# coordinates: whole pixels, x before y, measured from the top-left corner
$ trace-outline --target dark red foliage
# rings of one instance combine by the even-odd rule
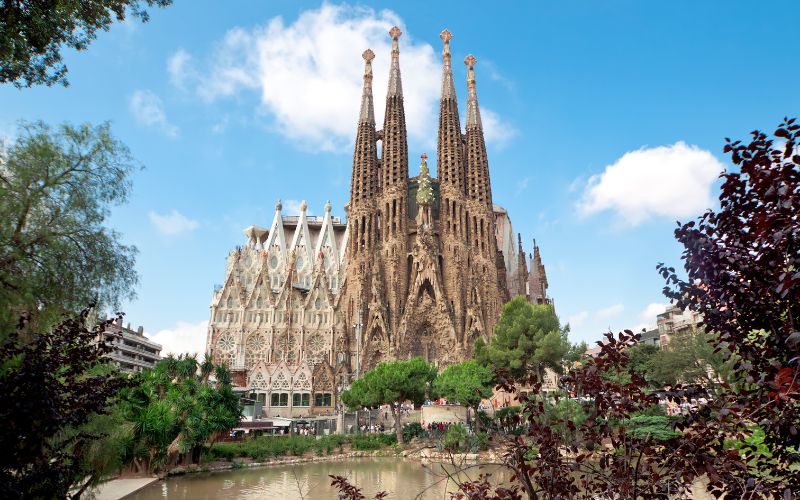
[[[343,476],[329,475],[332,480],[331,485],[339,490],[339,500],[365,500],[365,497],[357,486],[351,484],[347,478]],[[387,497],[389,493],[382,491],[377,493],[373,498],[377,500],[381,500]]]
[[[0,450],[0,498],[66,498],[71,486],[83,477],[82,466],[75,457],[78,448],[98,437],[78,432],[66,439],[59,439],[60,433],[69,429],[78,429],[94,415],[105,412],[109,401],[128,381],[115,376],[98,374],[97,369],[104,361],[102,356],[108,349],[105,344],[95,342],[106,324],[91,328],[86,326],[90,311],[89,307],[75,317],[66,319],[49,331],[35,335],[31,341],[21,341],[19,332],[26,330],[25,322],[21,320],[18,331],[11,333],[0,347],[1,370],[0,377]]]
[[[774,457],[783,462],[800,460],[797,451],[800,444],[800,393],[797,380],[800,357],[800,208],[800,128],[795,119],[786,119],[773,134],[779,142],[756,130],[748,144],[727,139],[724,150],[739,170],[724,173],[719,210],[706,212],[699,220],[677,227],[675,236],[684,246],[683,258],[687,279],[680,279],[673,269],[659,264],[659,270],[667,281],[666,294],[680,305],[702,313],[706,330],[720,333],[719,349],[725,354],[736,355],[734,369],[741,377],[741,383],[728,391],[728,411],[737,414],[741,422],[760,425],[766,431],[766,442]],[[800,495],[800,480],[795,476],[786,484]]]

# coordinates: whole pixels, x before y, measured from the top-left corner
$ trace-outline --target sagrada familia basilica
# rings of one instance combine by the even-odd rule
[[[431,178],[423,152],[417,177],[409,177],[409,155],[400,68],[399,27],[390,31],[392,46],[389,83],[382,129],[376,128],[372,87],[374,53],[368,49],[363,54],[365,65],[361,103],[354,148],[350,201],[345,207],[346,223],[332,214],[329,201],[321,217],[310,216],[303,201],[299,216],[284,216],[278,201],[270,229],[252,226],[245,229],[247,242],[229,253],[224,284],[213,293],[206,351],[232,368],[235,384],[254,392],[269,416],[302,416],[333,411],[339,389],[382,360],[421,356],[441,367],[470,357],[476,338],[489,339],[504,303],[519,294],[534,303],[548,303],[546,273],[534,241],[533,254],[526,256],[520,235],[515,238],[508,212],[493,202],[487,153],[477,96],[473,56],[468,56],[466,131],[461,127],[451,63],[450,32],[441,32],[443,61],[437,151],[438,178]]]

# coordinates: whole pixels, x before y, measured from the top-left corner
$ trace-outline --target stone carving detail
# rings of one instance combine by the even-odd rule
[[[252,376],[249,383],[250,387],[254,389],[267,390],[269,386],[268,382],[262,371],[257,371],[254,376]]]
[[[283,390],[288,391],[290,388],[290,384],[288,379],[283,371],[279,371],[277,375],[273,377],[272,384],[272,390]]]
[[[300,371],[298,375],[295,378],[293,382],[293,390],[302,390],[311,391],[311,382],[306,375],[305,371]]]

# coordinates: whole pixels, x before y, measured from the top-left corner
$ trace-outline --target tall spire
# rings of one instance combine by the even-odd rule
[[[467,115],[467,128],[477,128],[482,129],[482,124],[478,105],[474,67],[477,62],[476,58],[471,54],[466,57],[464,61],[468,68],[467,79],[468,88]]]
[[[474,70],[477,60],[470,53],[463,62],[467,65],[468,71],[467,75],[468,91],[466,133],[466,140],[467,160],[466,173],[468,181],[467,192],[471,198],[487,206],[491,212],[492,206],[492,200],[486,147],[478,104]]]
[[[399,58],[399,37],[403,34],[399,27],[395,26],[388,32],[392,40],[392,47],[390,73],[388,93],[389,96],[402,96],[402,87],[400,75]]]
[[[372,62],[374,55],[372,50],[368,49],[363,52],[362,56],[365,61],[365,67],[362,97],[354,151],[351,185],[351,210],[356,211],[360,207],[369,202],[374,195],[379,191],[378,180],[378,168],[376,136],[372,87]]]
[[[388,90],[387,95],[382,138],[383,142],[382,167],[383,188],[387,189],[396,186],[406,186],[408,177],[408,152],[406,127],[399,62],[399,49],[398,40],[402,33],[396,25],[389,32],[392,42],[392,52]]]
[[[372,85],[373,76],[372,69],[372,61],[376,55],[370,48],[363,52],[362,56],[365,61],[364,79],[360,111],[359,124],[364,123],[375,125]]]
[[[441,89],[437,153],[438,176],[441,184],[443,200],[448,204],[451,197],[456,198],[465,193],[462,135],[460,124],[457,101],[452,71],[452,58],[450,47],[451,33],[446,29],[439,34],[443,42],[442,57],[443,63]]]
[[[442,54],[443,62],[443,67],[441,87],[441,99],[455,99],[455,86],[453,81],[450,42],[452,35],[446,28],[440,34],[443,44]]]

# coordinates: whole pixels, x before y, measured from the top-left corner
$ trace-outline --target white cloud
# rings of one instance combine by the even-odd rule
[[[195,76],[192,57],[185,49],[179,49],[167,60],[167,71],[170,78],[170,82],[177,87],[183,89],[190,78]]]
[[[596,312],[596,317],[599,319],[609,319],[617,316],[623,312],[624,308],[623,304],[614,304],[614,305],[601,309]]]
[[[498,149],[502,149],[518,135],[518,131],[509,123],[501,118],[497,113],[487,108],[481,107],[480,111],[481,115],[481,120],[484,131],[484,137],[487,142],[495,145]]]
[[[300,215],[301,211],[300,207],[303,201],[294,199],[288,199],[282,202],[282,215]],[[306,212],[307,215],[313,215],[313,211],[308,208],[307,207]]]
[[[577,313],[569,317],[568,317],[567,321],[573,331],[574,330],[580,328],[585,323],[589,316],[589,312],[584,310]]]
[[[710,189],[724,167],[711,153],[680,141],[672,145],[649,148],[644,148],[626,153],[613,164],[606,167],[602,174],[593,176],[587,181],[582,198],[577,205],[580,214],[587,215],[611,209],[623,221],[629,225],[638,225],[653,216],[676,218],[695,216],[713,205]]]
[[[132,95],[129,102],[129,108],[134,117],[140,124],[148,126],[154,126],[167,136],[173,138],[178,135],[178,128],[168,121],[164,108],[162,100],[155,94],[148,90],[137,90]]]
[[[163,329],[154,334],[145,334],[152,340],[162,345],[162,350],[161,355],[165,356],[169,354],[197,353],[200,360],[205,352],[205,346],[208,327],[208,320],[197,323],[192,323],[179,321],[176,326],[170,329]]]
[[[236,28],[228,31],[200,72],[183,54],[173,56],[177,81],[183,82],[195,72],[195,92],[206,101],[236,96],[242,91],[257,92],[264,110],[272,116],[278,131],[301,145],[327,151],[346,151],[351,148],[359,109],[363,75],[362,51],[369,47],[375,52],[373,88],[377,123],[381,129],[391,51],[388,30],[394,25],[404,25],[399,16],[391,10],[376,11],[366,7],[324,4],[319,9],[303,11],[296,21],[288,24],[280,17],[273,18],[265,25],[250,29]],[[441,67],[439,50],[405,32],[400,41],[400,57],[406,119],[412,149],[435,149]],[[502,143],[509,139],[511,127],[490,110],[482,108],[487,140]]]
[[[657,315],[662,313],[664,313],[669,304],[655,303],[649,303],[639,315],[639,322],[634,329],[635,333],[644,329],[652,329],[656,327]]]
[[[156,227],[158,231],[165,235],[170,236],[178,235],[182,233],[189,232],[200,226],[197,221],[190,219],[174,209],[170,213],[162,215],[152,211],[149,214],[150,222]]]

